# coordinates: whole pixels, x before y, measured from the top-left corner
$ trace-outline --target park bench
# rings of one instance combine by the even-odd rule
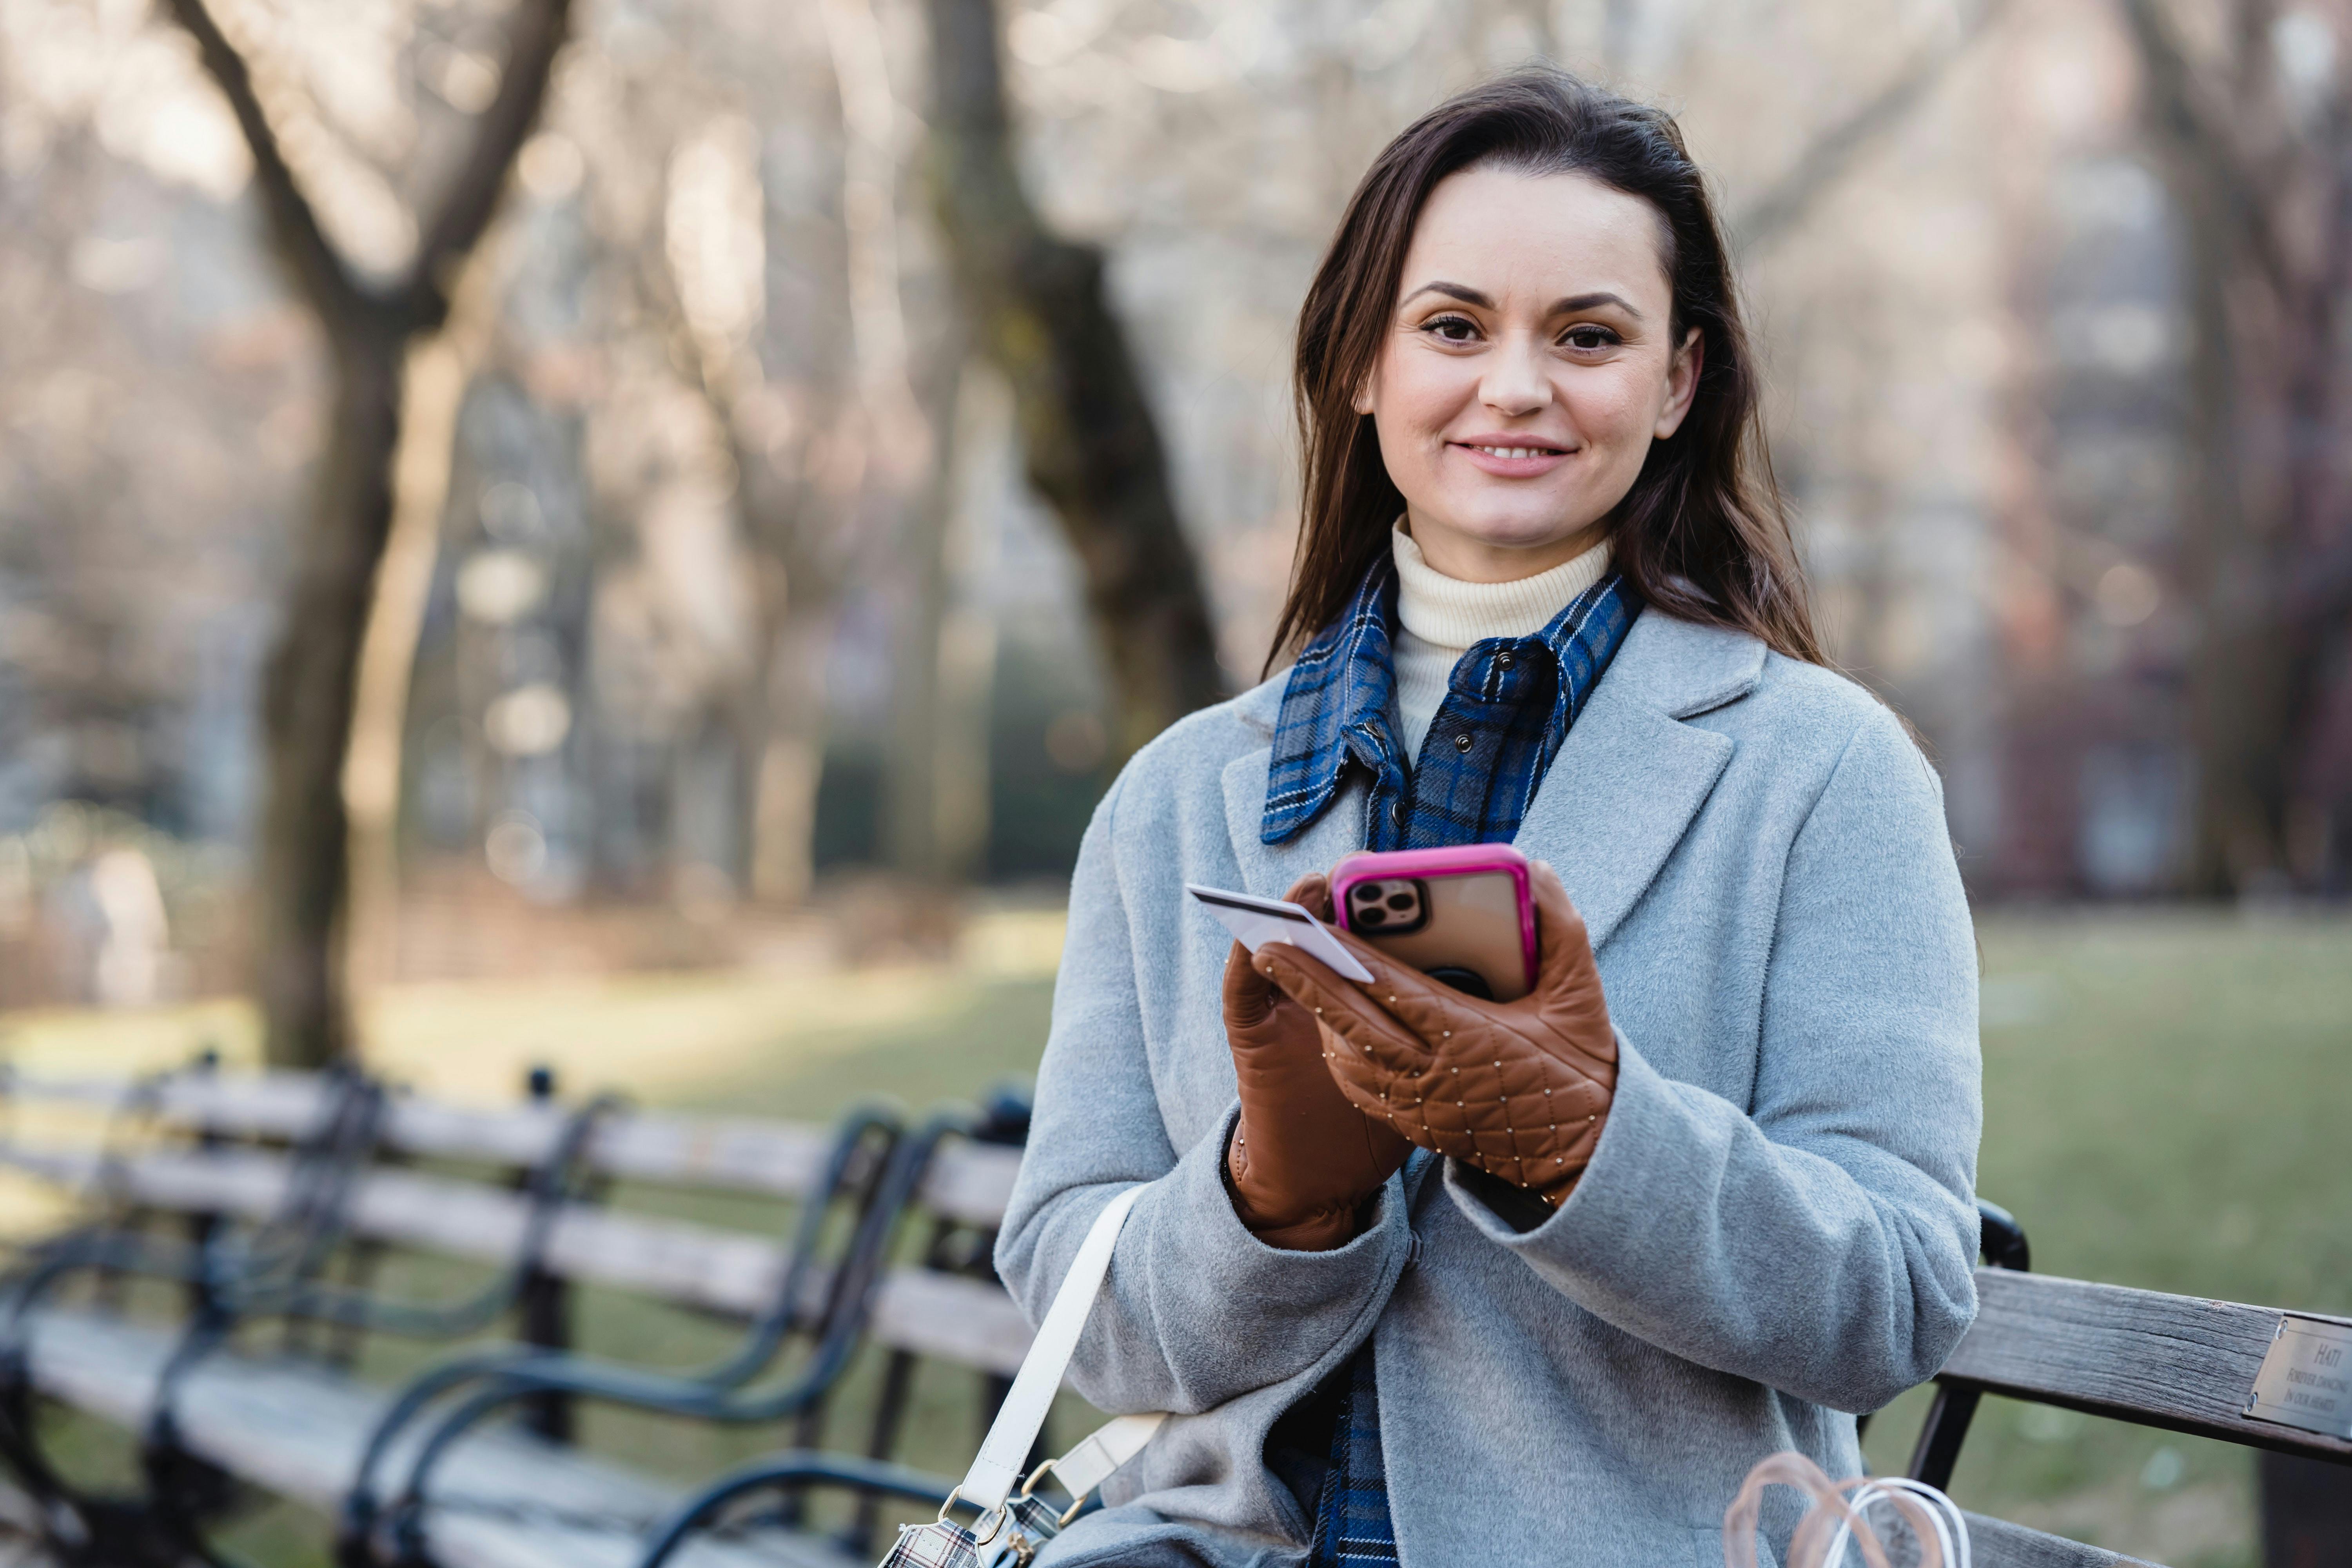
[[[566,1200],[538,1229],[530,1272],[542,1283],[614,1287],[752,1325],[714,1395],[740,1394],[790,1329],[814,1342],[808,1364],[768,1405],[809,1442],[848,1351],[872,1342],[892,1359],[872,1443],[887,1445],[903,1413],[906,1360],[940,1357],[1001,1381],[1017,1368],[1030,1332],[1008,1296],[981,1271],[1010,1186],[1018,1150],[972,1140],[970,1117],[939,1119],[882,1149],[869,1137],[776,1122],[608,1110],[582,1144],[579,1163],[597,1177],[795,1200],[805,1243],[812,1200],[828,1180],[864,1203],[841,1256],[794,1273],[795,1248],[766,1237]],[[392,1402],[326,1355],[262,1355],[222,1342],[191,1358],[188,1331],[100,1309],[54,1306],[31,1316],[26,1371],[44,1394],[147,1436],[152,1510],[167,1503],[175,1458],[331,1512],[343,1510],[361,1456]],[[295,1150],[328,1111],[333,1087],[319,1078],[190,1073],[140,1087],[138,1119],[179,1136],[130,1151],[15,1137],[0,1144],[0,1162],[69,1184],[100,1183],[118,1205],[211,1224],[279,1215],[300,1170]],[[413,1525],[451,1568],[630,1563],[641,1535],[677,1504],[673,1489],[526,1429],[470,1429]],[[548,1102],[488,1113],[400,1096],[386,1100],[373,1136],[381,1156],[459,1161],[489,1168],[492,1179],[369,1162],[351,1181],[339,1222],[352,1242],[509,1265],[536,1228],[532,1196],[497,1173],[542,1162],[577,1118]],[[126,1085],[16,1081],[13,1100],[121,1108]],[[573,1364],[544,1345],[562,1342],[560,1302],[534,1299],[541,1347],[532,1359],[477,1358],[490,1372]],[[931,1234],[919,1261],[886,1267],[898,1207],[924,1215]],[[592,1397],[627,1396],[692,1379],[581,1363],[623,1385],[578,1389]],[[373,1329],[341,1307],[349,1292],[325,1291],[269,1315]],[[401,1476],[432,1424],[387,1445],[382,1473]],[[184,1513],[155,1555],[192,1547]],[[116,1561],[69,1539],[56,1543],[68,1560]],[[793,1562],[828,1559],[822,1546],[792,1539]],[[702,1542],[694,1555],[721,1563],[734,1548]]]
[[[891,1357],[887,1398],[861,1457],[816,1450],[813,1422],[799,1425],[796,1447],[691,1495],[511,1426],[470,1431],[415,1519],[432,1560],[457,1568],[635,1568],[656,1539],[662,1563],[704,1568],[833,1568],[870,1558],[873,1499],[937,1502],[949,1482],[889,1463],[913,1359],[929,1356],[1002,1378],[1016,1368],[1029,1333],[1001,1288],[975,1275],[1010,1187],[1014,1151],[948,1142],[926,1163],[917,1189],[933,1231],[922,1259],[880,1275],[862,1330]],[[2352,1442],[2248,1418],[2244,1405],[2287,1313],[2035,1275],[2015,1223],[1987,1205],[1979,1317],[1943,1371],[1909,1470],[1919,1479],[1946,1486],[1981,1395],[1990,1393],[2342,1464],[2352,1463]],[[321,1509],[341,1508],[363,1441],[386,1409],[386,1395],[317,1365],[235,1356],[201,1366],[176,1397],[178,1440],[205,1461]],[[546,1240],[546,1268],[557,1278],[661,1290],[740,1317],[753,1312],[785,1265],[775,1243],[604,1211],[567,1209]],[[814,1129],[653,1115],[614,1117],[588,1143],[590,1166],[640,1180],[726,1183],[786,1198],[807,1193],[825,1137]],[[350,1222],[355,1235],[494,1260],[525,1225],[523,1200],[512,1191],[397,1170],[373,1170],[355,1189]],[[42,1320],[34,1365],[46,1391],[131,1426],[146,1420],[173,1337],[152,1327],[82,1310]],[[161,1211],[254,1215],[283,1198],[283,1182],[263,1181],[251,1147],[115,1156],[111,1179]],[[563,1123],[552,1106],[489,1114],[403,1100],[381,1134],[393,1149],[518,1166],[544,1156]],[[289,1140],[316,1122],[320,1086],[294,1079],[209,1082],[177,1080],[152,1110],[216,1141],[225,1134]],[[2119,1568],[2139,1560],[1971,1513],[1976,1563],[1986,1568]],[[868,1500],[846,1542],[793,1531],[801,1489],[841,1485]],[[9,1143],[0,1160],[64,1178],[90,1176],[96,1159]],[[704,1527],[765,1490],[780,1493],[783,1506],[736,1514],[715,1533]],[[387,1468],[396,1474],[415,1453],[413,1441]]]
[[[2352,1321],[2032,1274],[2026,1239],[2011,1217],[1989,1205],[1985,1206],[1985,1267],[1977,1271],[1979,1315],[1935,1381],[1936,1394],[1906,1471],[1913,1479],[1947,1489],[1977,1407],[1986,1393],[2332,1464],[2352,1466],[2352,1399],[2336,1405],[2341,1426],[2334,1436],[2254,1417],[2249,1412],[2264,1363],[2291,1324],[2334,1324],[2352,1331]],[[1976,1563],[1983,1568],[2103,1568],[2141,1561],[1973,1514],[1969,1516]]]
[[[1984,1266],[1976,1270],[1980,1314],[1940,1375],[1908,1473],[1944,1489],[1981,1396],[1987,1392],[2340,1462],[2352,1462],[2352,1442],[2246,1419],[2242,1412],[2262,1361],[2285,1314],[2271,1310],[2032,1275],[2027,1240],[2016,1219],[1996,1205],[1980,1202]],[[945,1497],[945,1480],[873,1472],[824,1453],[786,1453],[746,1468],[707,1490],[673,1519],[639,1568],[669,1568],[694,1526],[763,1488],[824,1483],[882,1489],[910,1498]],[[1967,1512],[1975,1568],[2157,1568],[2139,1560],[1979,1513]]]

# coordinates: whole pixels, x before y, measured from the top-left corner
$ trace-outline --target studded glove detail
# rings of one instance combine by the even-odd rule
[[[1295,948],[1269,945],[1255,964],[1318,1017],[1329,1073],[1353,1105],[1412,1142],[1472,1164],[1559,1205],[1590,1163],[1609,1111],[1617,1074],[1616,1043],[1585,927],[1553,871],[1539,863],[1529,880],[1538,912],[1539,966],[1536,989],[1519,1001],[1501,1005],[1475,998],[1395,963],[1365,942],[1339,933],[1377,978],[1371,985],[1345,981]]]
[[[1241,1115],[1226,1153],[1226,1173],[1239,1218],[1268,1246],[1292,1250],[1327,1250],[1352,1239],[1363,1204],[1402,1164],[1410,1147],[1405,1137],[1384,1122],[1370,1121],[1350,1103],[1327,1067],[1323,1039],[1311,1012],[1286,995],[1252,963],[1247,951],[1236,942],[1229,955],[1223,986],[1223,1019],[1239,1085]],[[1328,918],[1328,882],[1318,875],[1299,881],[1286,897]]]

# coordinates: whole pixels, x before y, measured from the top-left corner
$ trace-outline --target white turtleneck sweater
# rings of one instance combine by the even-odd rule
[[[1446,576],[1429,565],[1416,542],[1399,526],[1392,530],[1392,554],[1399,576],[1398,626],[1393,650],[1397,703],[1407,757],[1418,758],[1424,737],[1447,691],[1453,668],[1473,644],[1489,637],[1526,637],[1540,632],[1570,601],[1600,580],[1609,568],[1610,548],[1606,540],[1567,562],[1529,577],[1499,584],[1471,583]]]

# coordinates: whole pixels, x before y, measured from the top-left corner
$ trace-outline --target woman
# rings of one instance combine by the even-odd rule
[[[1973,1169],[1980,1113],[1972,934],[1933,774],[1895,717],[1822,662],[1784,520],[1759,450],[1756,382],[1705,184],[1667,117],[1556,73],[1534,70],[1465,93],[1405,131],[1364,177],[1303,308],[1296,369],[1306,445],[1304,527],[1277,646],[1306,642],[1288,673],[1177,725],[1133,759],[1085,837],[1032,1138],[996,1261],[1030,1311],[1041,1312],[1094,1215],[1115,1192],[1144,1183],[1074,1371],[1078,1388],[1108,1411],[1171,1410],[1174,1419],[1046,1557],[1051,1563],[1407,1563],[1412,1568],[1720,1563],[1722,1512],[1757,1459],[1794,1448],[1839,1476],[1858,1471],[1854,1418],[1935,1372],[1973,1315]],[[1376,981],[1359,986],[1286,946],[1245,955],[1181,890],[1186,880],[1323,901],[1322,872],[1351,850],[1509,839],[1538,861],[1541,983],[1518,1004],[1482,1003],[1356,947]]]

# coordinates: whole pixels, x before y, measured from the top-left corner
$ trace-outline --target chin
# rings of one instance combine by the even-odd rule
[[[1538,515],[1485,513],[1444,518],[1445,524],[1464,538],[1494,549],[1533,550],[1551,547],[1590,527],[1593,520],[1582,518],[1580,510],[1548,510]]]

